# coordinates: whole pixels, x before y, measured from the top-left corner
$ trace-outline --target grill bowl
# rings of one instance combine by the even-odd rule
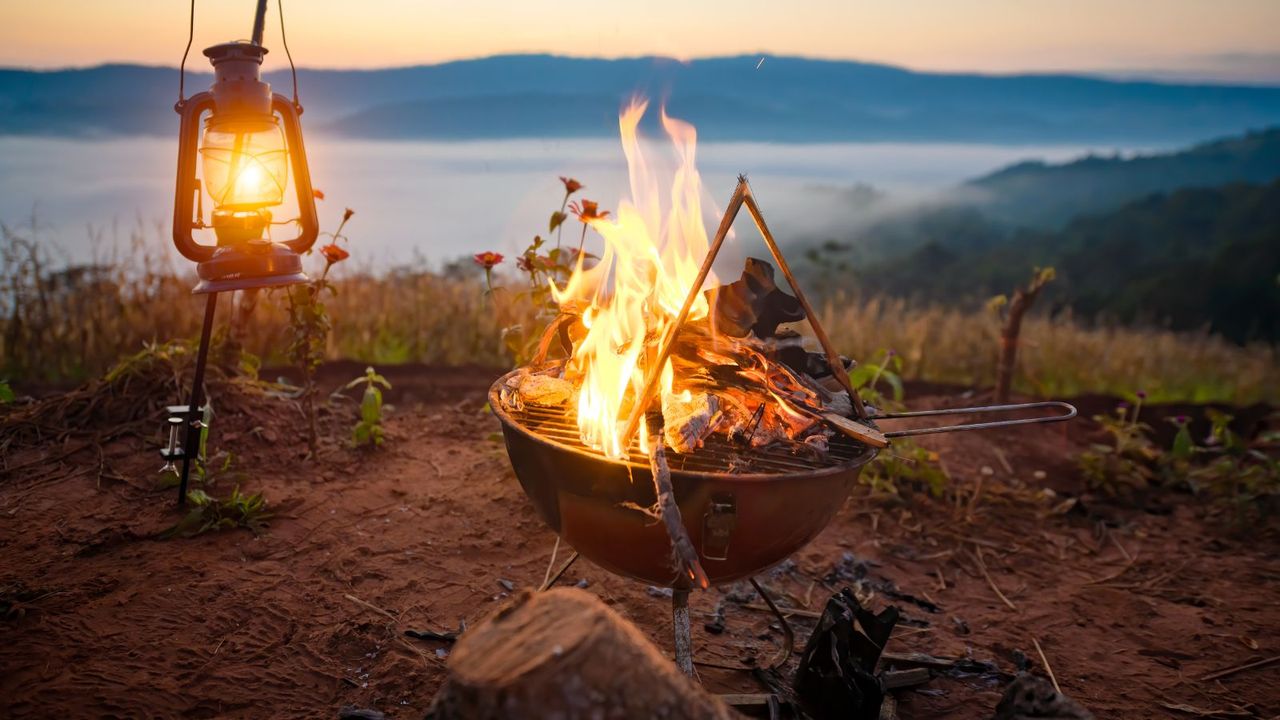
[[[674,492],[684,523],[712,585],[741,580],[777,564],[805,545],[826,527],[854,485],[863,466],[876,457],[876,450],[837,435],[832,441],[832,452],[819,463],[787,453],[746,451],[712,437],[706,448],[690,455],[668,454]],[[498,393],[512,373],[499,379],[490,389],[489,404],[501,423],[508,454],[520,484],[547,525],[584,557],[612,572],[658,586],[685,588],[690,583],[673,565],[670,543],[663,525],[635,508],[652,506],[656,500],[648,464],[608,459],[578,442],[572,419],[557,411],[507,411]],[[734,454],[741,455],[755,472],[730,472],[726,469]]]

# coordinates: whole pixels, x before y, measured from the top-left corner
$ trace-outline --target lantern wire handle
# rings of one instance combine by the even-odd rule
[[[179,105],[185,102],[184,84],[185,78],[185,62],[187,58],[193,41],[194,31],[194,18],[195,4],[196,0],[191,0],[190,8],[189,27],[189,35],[187,44],[180,65],[180,70]]]
[[[283,46],[290,65],[293,89],[293,105],[299,106],[298,88],[296,70],[287,42],[284,19],[283,0],[277,0],[280,22],[282,41]]]

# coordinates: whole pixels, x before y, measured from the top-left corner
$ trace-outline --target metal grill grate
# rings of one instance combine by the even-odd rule
[[[800,448],[794,449],[780,444],[763,448],[751,448],[733,442],[719,432],[706,439],[705,445],[690,455],[668,452],[667,459],[672,471],[737,474],[788,474],[849,465],[862,457],[868,451],[867,447],[843,435],[837,434],[829,440],[829,449],[826,453]],[[603,453],[587,448],[580,440],[576,421],[561,409],[526,406],[523,410],[510,412],[512,419],[529,431],[557,444],[604,458]],[[632,457],[645,458],[634,439],[630,450]]]

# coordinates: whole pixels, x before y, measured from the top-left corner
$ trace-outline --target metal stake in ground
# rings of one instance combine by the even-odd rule
[[[187,417],[187,426],[182,455],[182,465],[178,490],[178,508],[185,508],[191,462],[193,456],[199,453],[200,437],[204,428],[203,416],[199,410],[202,404],[203,386],[212,327],[216,308],[217,292],[212,292],[208,295],[196,363],[191,400]]]

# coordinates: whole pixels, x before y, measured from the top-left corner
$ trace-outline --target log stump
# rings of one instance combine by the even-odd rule
[[[594,596],[578,589],[560,588],[541,593],[525,593],[459,639],[448,661],[449,674],[427,716],[435,720],[488,720],[532,718],[594,719],[663,718],[674,720],[728,720],[739,716],[683,674],[631,624]]]

